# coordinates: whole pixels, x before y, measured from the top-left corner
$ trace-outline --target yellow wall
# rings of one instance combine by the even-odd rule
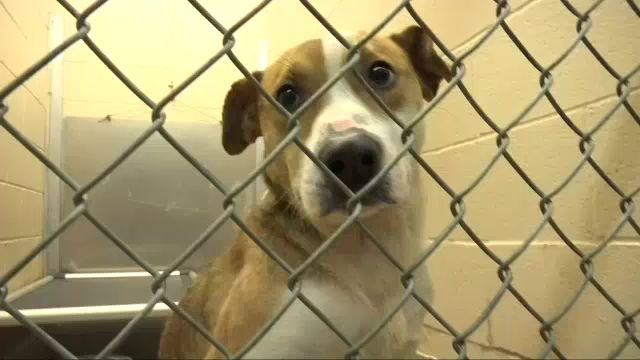
[[[531,234],[542,219],[536,195],[502,158],[487,177],[465,200],[467,206],[466,221],[489,248],[505,260]],[[461,191],[477,177],[496,152],[496,136],[474,111],[459,91],[455,90],[435,111],[429,123],[423,157],[455,190]],[[471,325],[500,287],[496,265],[458,227],[430,262],[436,290],[436,308],[457,329],[462,330]],[[538,93],[538,73],[522,56],[500,28],[493,37],[465,62],[468,71],[464,82],[477,101],[497,124],[503,126],[513,120]],[[578,138],[562,121],[544,98],[511,134],[510,153],[540,188],[549,193],[564,180],[580,161]],[[562,309],[576,292],[583,278],[578,259],[547,225],[527,252],[512,266],[515,286],[544,318],[550,319]],[[587,164],[566,189],[554,198],[554,219],[584,253],[594,250],[622,218],[618,206],[619,198]],[[591,129],[616,103],[615,81],[598,63],[584,46],[580,45],[555,71],[552,92],[569,117],[583,130]],[[569,357],[604,357],[622,340],[621,315],[590,285],[574,308],[556,326],[559,347]],[[514,12],[508,20],[509,25],[540,63],[547,66],[575,40],[576,19],[559,2],[548,0],[513,4]],[[490,318],[471,338],[471,357],[515,356],[519,354],[534,357],[541,351],[543,343],[538,333],[540,324],[508,293]],[[640,128],[622,108],[594,137],[596,148],[593,157],[624,191],[631,192],[640,185]],[[619,73],[628,73],[640,60],[640,22],[624,1],[605,2],[592,16],[594,25],[588,37]],[[595,261],[596,277],[628,311],[639,308],[640,237],[627,225]],[[470,12],[464,10],[470,2],[452,1],[448,12],[431,12],[431,17],[446,18],[434,30],[444,38],[449,34],[458,34],[470,16],[460,14],[486,14],[485,22],[473,25],[477,30],[492,22],[495,10],[489,2]],[[449,210],[450,199],[432,179],[425,177],[428,191],[426,229],[429,239],[435,238],[453,218]],[[429,320],[429,336],[424,351],[442,357],[454,356],[451,337],[442,332],[442,327]],[[472,28],[466,41],[452,41],[447,43],[458,55],[476,42]],[[630,81],[634,90],[628,102],[640,110],[639,75]],[[640,349],[630,346],[624,354],[630,357],[640,357]],[[573,1],[579,9],[585,9],[590,1]]]
[[[0,274],[4,273],[39,242],[43,233],[43,197],[45,186],[45,169],[36,159],[2,128],[0,128]],[[26,7],[21,0],[0,0],[0,66],[0,86],[6,85],[47,51],[48,35],[48,14],[46,0],[33,1],[38,5]],[[6,102],[9,107],[8,120],[42,150],[46,151],[47,135],[48,88],[49,84],[48,75],[46,71],[37,75],[11,95]],[[44,267],[43,256],[38,256],[29,266],[18,274],[9,284],[10,289],[20,288],[42,276]]]
[[[137,0],[133,1],[110,1],[90,17],[91,37],[125,74],[156,102],[216,53],[222,46],[222,36],[194,9],[187,3],[174,0]],[[103,117],[110,115],[114,118],[147,120],[151,112],[128,89],[118,81],[84,44],[77,44],[65,53],[65,66],[64,107],[65,115],[74,116]],[[326,31],[304,8],[297,0],[276,0],[270,4],[235,33],[236,43],[233,51],[250,70],[258,69],[260,43],[267,40],[269,60],[273,60],[284,50],[310,38],[329,35]],[[223,58],[166,108],[170,121],[190,120],[219,121],[223,98],[231,83],[243,76],[227,58]],[[312,2],[342,32],[371,28],[395,7],[395,1],[377,0],[369,2],[367,13],[363,13],[359,1],[324,0]],[[262,1],[244,0],[231,2],[224,0],[204,0],[199,2],[220,22],[228,28]],[[453,11],[447,4],[419,2],[415,6],[431,23],[443,25],[447,24],[445,19],[427,15],[434,9],[438,13]],[[466,39],[461,34],[479,30],[473,27],[492,17],[490,12],[462,25],[462,31],[444,35],[443,40],[457,44]],[[75,32],[75,20],[58,6],[54,6],[56,12],[64,15],[66,37]],[[385,30],[397,30],[410,23],[409,16],[403,12]],[[78,9],[83,9],[92,1],[84,0],[69,1]]]
[[[158,101],[216,53],[222,46],[222,36],[193,8],[186,2],[171,0],[137,0],[133,1],[110,1],[89,18],[92,29],[90,35],[95,42],[129,78],[154,101]],[[84,44],[78,44],[65,53],[64,64],[65,81],[64,88],[64,113],[69,116],[103,117],[110,115],[114,118],[124,119],[149,120],[151,111],[117,79],[109,71]],[[225,56],[166,108],[169,121],[219,121],[222,102],[230,84],[242,76]],[[251,68],[256,68],[257,55],[256,44],[265,37],[262,25],[262,19],[258,18],[241,29],[236,36],[238,42],[233,51]],[[254,5],[256,1],[238,1],[229,6],[228,0],[200,1],[227,29]],[[59,13],[63,14],[67,36],[75,31],[75,20],[60,8]],[[91,1],[79,0],[70,2],[78,9],[84,9]]]

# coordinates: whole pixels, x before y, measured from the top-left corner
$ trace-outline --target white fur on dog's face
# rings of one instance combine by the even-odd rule
[[[303,143],[317,155],[329,137],[336,136],[334,129],[346,126],[358,128],[378,139],[382,147],[381,170],[401,152],[403,145],[401,138],[402,129],[377,106],[363,97],[369,95],[355,89],[347,79],[342,78],[323,96],[322,107],[315,118],[309,134]],[[336,209],[327,214],[324,205],[330,189],[328,185],[331,180],[326,177],[321,169],[304,155],[299,173],[292,183],[292,190],[298,194],[303,210],[310,218],[327,218],[339,220],[349,215],[344,211]],[[405,155],[394,165],[383,179],[387,185],[387,196],[392,204],[401,205],[407,201],[410,196],[414,175],[415,161]],[[325,71],[328,79],[334,76],[344,64],[347,50],[332,37],[322,41]],[[406,124],[413,119],[426,104],[419,95],[409,97],[399,106],[394,109],[395,115]],[[362,215],[366,216],[389,204],[380,203],[366,207]],[[395,86],[411,84],[410,88],[406,89],[407,93],[415,93],[418,84],[404,81]],[[415,128],[415,135],[421,138],[415,144],[420,144],[423,132],[420,128]],[[397,56],[407,56],[400,52],[391,53]],[[407,63],[409,59],[395,59]]]

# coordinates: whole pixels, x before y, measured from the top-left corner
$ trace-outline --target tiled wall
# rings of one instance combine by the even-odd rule
[[[4,273],[40,241],[43,233],[43,205],[45,186],[45,168],[15,140],[4,129],[0,128],[0,273]],[[41,0],[35,1],[29,6],[25,6],[25,2],[17,0],[0,0],[0,86],[6,85],[47,51],[48,43],[48,1]],[[46,151],[49,95],[48,94],[49,78],[46,71],[37,75],[11,95],[6,104],[10,107],[6,118],[42,150]],[[43,256],[38,256],[29,266],[19,273],[9,284],[10,289],[17,289],[43,276],[44,265]]]

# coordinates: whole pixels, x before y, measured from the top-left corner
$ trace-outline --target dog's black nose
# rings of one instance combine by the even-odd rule
[[[365,133],[350,134],[346,139],[334,139],[323,147],[319,155],[320,160],[352,191],[356,192],[366,185],[379,171],[382,153],[382,148],[378,140]]]

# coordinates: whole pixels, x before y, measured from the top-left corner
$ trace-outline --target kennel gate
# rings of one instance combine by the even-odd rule
[[[640,71],[640,64],[627,73],[621,75],[589,41],[589,30],[594,25],[589,15],[600,6],[603,0],[594,1],[585,11],[580,11],[568,0],[559,0],[578,22],[573,43],[549,65],[544,66],[535,59],[512,30],[507,22],[511,9],[509,1],[496,1],[496,20],[474,45],[458,56],[454,55],[427,26],[412,6],[410,0],[399,1],[394,10],[360,42],[353,44],[346,40],[308,0],[299,1],[352,55],[338,73],[291,115],[265,91],[232,51],[235,43],[234,33],[272,2],[262,1],[239,21],[228,28],[219,23],[214,16],[195,0],[187,1],[224,37],[222,49],[158,102],[153,101],[132,82],[90,38],[89,19],[107,0],[98,0],[82,11],[75,9],[65,0],[57,0],[77,21],[77,31],[13,81],[0,89],[0,125],[52,171],[73,193],[71,211],[51,233],[22,261],[0,278],[0,306],[13,318],[28,329],[63,357],[75,356],[49,336],[8,298],[7,281],[39,252],[44,250],[81,217],[87,220],[132,260],[152,276],[151,298],[112,341],[97,356],[103,358],[112,353],[140,321],[151,313],[155,304],[162,303],[188,321],[226,357],[239,357],[246,353],[296,299],[301,300],[350,347],[347,357],[357,356],[359,351],[401,307],[410,298],[416,299],[454,338],[453,347],[461,359],[467,356],[466,340],[489,316],[506,293],[510,293],[540,324],[540,334],[546,345],[539,356],[547,357],[551,352],[560,358],[566,357],[555,341],[554,326],[570,309],[588,286],[593,286],[620,314],[620,342],[610,351],[610,357],[616,357],[628,346],[640,347],[640,340],[636,334],[635,318],[640,314],[640,308],[626,309],[598,282],[593,261],[612,240],[624,225],[630,225],[640,236],[640,227],[631,216],[635,210],[634,198],[640,191],[640,187],[626,193],[608,176],[591,156],[595,146],[593,137],[616,111],[627,111],[640,127],[639,115],[627,100],[630,93],[629,79]],[[405,127],[359,75],[360,80],[377,103],[403,130],[404,149],[371,182],[356,194],[352,194],[298,139],[298,116],[359,62],[359,49],[401,11],[405,11],[433,38],[436,45],[453,64],[454,76],[421,114]],[[398,279],[406,289],[402,299],[377,326],[361,339],[349,339],[301,294],[300,274],[337,239],[340,232],[348,226],[363,226],[357,218],[362,208],[359,201],[402,156],[411,156],[429,176],[434,179],[451,198],[452,221],[426,251],[418,256],[412,266],[403,269],[381,246],[381,250],[404,275]],[[138,137],[86,182],[79,182],[35,146],[11,124],[11,111],[2,101],[14,90],[70,46],[80,40],[151,110],[152,122]],[[132,249],[122,237],[114,232],[87,205],[88,199],[100,183],[122,166],[125,159],[132,157],[151,136],[161,137],[170,146],[224,196],[222,214],[162,272]],[[291,296],[285,307],[239,353],[233,354],[174,304],[168,293],[167,281],[189,255],[225,222],[233,222],[245,232],[290,275]],[[169,128],[163,108],[224,55],[258,88],[262,96],[288,118],[289,135],[274,151],[260,162],[260,166],[242,181],[230,188],[185,148]],[[345,224],[321,246],[302,267],[294,269],[277,257],[244,223],[238,213],[237,196],[257,178],[265,166],[292,143],[308,156],[351,197],[348,204],[351,214]],[[481,250],[496,263],[497,274],[501,287],[472,325],[465,329],[456,329],[430,304],[413,291],[412,271],[436,251],[455,227],[461,227]],[[428,115],[454,88],[458,88],[480,117],[496,134],[496,153],[476,179],[464,189],[456,191],[447,184],[411,146],[414,139],[412,130],[419,121],[427,121]],[[485,177],[499,159],[504,159],[540,199],[541,223],[511,256],[503,260],[488,248],[465,221],[465,198]],[[484,111],[464,85],[465,59],[479,48],[500,28],[505,33],[522,54],[539,73],[540,92],[506,127],[499,127]],[[564,122],[574,133],[580,145],[575,149],[583,156],[567,177],[557,188],[545,191],[537,186],[509,153],[510,131],[543,99],[549,102]],[[580,269],[584,275],[584,280],[573,298],[552,318],[543,318],[513,284],[513,274],[510,267],[527,249],[541,229],[548,224],[580,260]],[[554,197],[569,185],[583,167],[591,167],[620,197],[620,220],[600,246],[590,253],[581,252],[553,219]],[[578,127],[565,112],[553,95],[553,72],[578,45],[585,46],[617,83],[616,92],[618,99],[614,107],[592,128],[585,130]],[[625,0],[630,10],[640,17],[640,10],[634,0]],[[372,242],[380,244],[375,234],[367,233]]]

